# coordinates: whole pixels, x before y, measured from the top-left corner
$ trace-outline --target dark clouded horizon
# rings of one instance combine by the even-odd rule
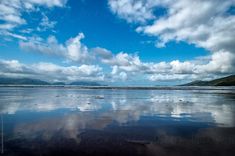
[[[9,77],[21,77],[38,78],[52,82],[63,81],[67,82],[76,81],[95,81],[109,84],[128,85],[178,84],[195,80],[207,80],[228,75],[235,74],[235,0],[178,0],[174,1],[168,0],[104,0],[98,1],[86,0],[0,0],[0,76]]]

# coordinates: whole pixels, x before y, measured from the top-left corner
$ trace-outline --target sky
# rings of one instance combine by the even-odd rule
[[[220,77],[235,74],[235,0],[115,0],[0,0],[0,77],[34,78],[52,82],[96,81],[102,84],[113,85],[172,85],[181,84],[196,80],[209,80]]]

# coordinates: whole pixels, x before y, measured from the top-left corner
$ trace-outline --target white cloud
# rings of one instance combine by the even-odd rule
[[[83,44],[82,45],[81,41],[84,37],[84,35],[83,33],[79,33],[76,37],[68,39],[65,44],[60,44],[54,36],[49,36],[47,40],[45,41],[44,39],[37,37],[33,37],[28,40],[30,41],[24,41],[19,42],[20,47],[24,50],[31,52],[38,52],[51,55],[55,55],[65,57],[67,60],[72,61],[80,62],[81,63],[90,61],[92,58],[93,57],[91,53],[88,52],[88,48]]]
[[[203,79],[214,78],[215,74],[226,75],[231,74],[235,72],[233,66],[234,68],[235,56],[229,52],[224,51],[215,52],[210,56],[187,61],[174,60],[170,62],[142,62],[137,54],[129,54],[124,52],[120,52],[116,54],[114,54],[110,51],[106,49],[98,47],[90,49],[85,45],[80,42],[84,38],[84,34],[80,33],[76,37],[68,39],[65,44],[59,44],[55,37],[51,36],[45,41],[41,38],[33,38],[28,42],[20,42],[20,47],[28,51],[37,51],[42,53],[60,56],[64,57],[68,60],[73,61],[80,63],[88,62],[96,57],[98,63],[102,63],[107,65],[111,67],[112,71],[110,73],[106,73],[106,79],[111,82],[132,80],[139,81],[136,79],[146,79],[152,81],[170,81],[188,79],[188,80],[197,79]],[[59,72],[58,75],[62,73]]]
[[[40,5],[50,7],[56,7],[54,6],[59,7],[63,7],[67,2],[67,0],[23,0],[25,1],[24,5],[31,5],[29,4],[36,5]]]
[[[214,58],[209,58],[207,62],[202,61],[198,60],[197,62],[193,61],[188,61],[180,62],[179,60],[175,60],[170,62],[160,62],[156,63],[152,62],[142,62],[137,54],[129,54],[124,52],[120,52],[115,55],[110,51],[106,49],[98,47],[89,49],[86,45],[82,44],[80,40],[84,38],[84,35],[81,33],[75,37],[70,39],[64,44],[59,44],[57,40],[54,36],[50,36],[45,42],[42,38],[33,38],[28,42],[20,42],[20,47],[28,51],[36,51],[47,54],[61,56],[67,59],[67,60],[74,61],[79,63],[86,62],[92,59],[96,56],[98,63],[106,64],[110,66],[112,70],[110,74],[106,73],[106,75],[109,75],[107,80],[112,82],[117,81],[135,80],[137,77],[141,79],[144,78],[152,81],[157,80],[163,80],[163,76],[167,78],[164,80],[169,80],[182,79],[186,77],[181,75],[206,74],[210,61],[214,61]],[[47,65],[47,69],[55,69],[54,66]],[[63,75],[60,71],[57,75]],[[162,77],[158,78],[159,74],[162,74]],[[218,70],[217,68],[210,70]],[[221,73],[225,73],[222,70]],[[172,74],[172,79],[170,77]],[[226,69],[230,70],[229,68]]]
[[[8,30],[12,29],[17,25],[13,24],[0,24],[0,30]]]
[[[129,22],[140,22],[144,23],[147,20],[155,18],[154,14],[153,13],[153,6],[154,6],[156,2],[152,0],[147,1],[145,0],[109,0],[108,3],[110,8],[112,12],[116,14],[122,18],[127,20]]]
[[[44,31],[50,29],[48,30],[52,30],[55,26],[57,23],[56,21],[50,21],[48,17],[43,13],[42,15],[42,19],[41,22],[37,28],[38,31]]]
[[[79,33],[75,38],[70,38],[66,43],[67,46],[66,46],[68,54],[69,55],[67,55],[70,60],[77,61],[82,61],[82,62],[87,60],[90,59],[91,59],[91,55],[88,52],[88,48],[84,45],[81,43],[81,40],[85,37],[83,33]]]
[[[25,18],[24,18],[22,14],[25,12],[30,12],[39,10],[35,8],[41,7],[45,7],[49,8],[56,7],[64,7],[67,2],[67,0],[1,0],[0,3],[0,20],[3,21],[0,25],[0,32],[3,31],[12,31],[16,29],[14,28],[17,28],[22,25],[27,24],[27,22]],[[44,15],[41,24],[41,26],[48,27],[46,28],[50,28],[54,27],[55,23],[54,21],[49,21],[49,19],[45,16]],[[6,33],[1,33],[1,35],[9,35]]]
[[[31,75],[32,74],[32,70],[27,67],[26,65],[22,64],[17,60],[0,60],[0,76],[15,77],[22,77],[20,76],[26,77]]]
[[[119,70],[118,66],[114,65],[116,66],[112,66],[111,76],[111,80],[112,82],[119,81],[126,81],[128,78],[128,74],[126,72],[122,71]]]
[[[228,13],[228,9],[235,4],[235,1],[207,0],[199,0],[193,1],[183,0],[179,0],[174,3],[170,3],[165,6],[168,10],[168,14],[159,18],[152,24],[144,26],[139,26],[138,30],[151,35],[157,35],[160,39],[160,43],[166,43],[171,40],[184,41],[188,42],[207,49],[211,51],[216,52],[220,50],[226,50],[231,51],[234,47],[234,38],[233,38],[235,30],[235,16]]]
[[[2,20],[6,22],[13,23],[21,25],[26,23],[26,21],[18,16],[19,15],[4,15],[6,16],[2,16],[1,19]]]
[[[63,43],[60,43],[55,36],[49,36],[46,40],[36,36],[27,38],[19,34],[9,32],[14,28],[27,22],[21,15],[23,11],[31,11],[36,9],[34,8],[39,6],[48,7],[62,7],[66,4],[66,0],[27,0],[23,1],[19,0],[4,0],[0,2],[0,17],[5,23],[0,25],[0,34],[20,39],[19,46],[26,51],[35,51],[46,54],[59,56],[64,58],[68,61],[79,63],[87,63],[96,58],[99,62],[110,66],[112,71],[109,74],[110,81],[114,81],[118,80],[125,81],[131,78],[133,79],[142,78],[148,79],[152,81],[170,81],[184,79],[189,79],[208,78],[208,75],[219,74],[231,74],[235,73],[234,64],[235,66],[235,16],[227,11],[233,6],[235,6],[235,0],[226,1],[218,0],[197,0],[193,1],[185,0],[179,0],[175,1],[167,0],[109,0],[108,3],[111,10],[121,18],[125,19],[129,22],[134,22],[137,26],[137,32],[142,33],[156,37],[158,47],[164,47],[170,41],[184,41],[206,49],[213,53],[205,59],[197,59],[185,61],[174,60],[169,62],[143,62],[137,54],[133,54],[122,52],[115,54],[104,48],[98,47],[91,49],[81,42],[84,37],[83,32],[69,39]],[[41,72],[49,73],[48,77],[53,77],[59,79],[66,78],[66,80],[71,80],[81,78],[81,75],[92,77],[97,75],[92,75],[92,73],[99,73],[99,67],[87,65],[63,67],[49,63],[34,64],[34,68]],[[53,29],[57,22],[49,20],[46,14],[42,14],[42,20],[39,26],[39,30]],[[22,71],[27,71],[27,74],[35,74],[36,71],[24,65]],[[158,15],[153,13],[157,8],[162,8],[166,10],[165,14]],[[100,73],[100,80],[105,77]],[[15,75],[15,72],[10,73]],[[29,32],[33,31],[29,29]],[[7,69],[5,66],[3,69]]]
[[[229,52],[223,51],[219,51],[219,52],[212,54],[211,59],[208,64],[200,65],[199,64],[198,70],[199,74],[200,72],[209,73],[221,73],[230,74],[235,72],[235,67],[234,69],[235,63],[235,55]]]
[[[35,72],[36,73],[40,73],[38,74],[44,73],[44,77],[47,77],[47,79],[50,77],[56,79],[56,80],[71,81],[81,80],[96,81],[103,81],[104,77],[103,73],[102,72],[102,68],[96,65],[88,65],[84,64],[80,66],[71,66],[65,67],[57,65],[50,63],[40,63],[32,65],[33,68],[32,68]]]
[[[188,79],[186,78],[190,76],[186,74],[154,74],[152,75],[151,75],[147,78],[151,81],[172,81],[179,80],[183,80]]]
[[[21,49],[31,52],[35,52],[33,51],[40,52],[46,54],[59,55],[63,55],[64,51],[66,51],[66,49],[63,45],[58,43],[57,39],[53,36],[50,36],[45,42],[44,39],[43,39],[39,37],[32,37],[27,40],[29,41],[20,41],[19,44],[20,48],[23,48]]]
[[[75,81],[103,81],[104,79],[103,69],[100,66],[96,65],[88,65],[84,64],[79,66],[62,66],[51,63],[47,63],[43,62],[29,65],[23,64],[16,60],[0,60],[0,74],[1,76],[14,77],[28,77],[40,79],[50,81],[64,81],[68,82]]]
[[[3,33],[8,36],[9,36],[22,40],[26,40],[28,39],[24,36],[17,34],[16,34],[9,32],[7,32]]]
[[[163,81],[186,80],[203,79],[214,78],[216,74],[223,75],[227,75],[231,74],[235,72],[234,66],[235,58],[231,53],[221,51],[214,54],[208,57],[195,59],[190,61],[184,61],[182,62],[178,60],[174,60],[170,62],[142,62],[137,54],[134,55],[121,52],[115,55],[110,56],[106,59],[101,57],[100,59],[104,64],[108,64],[112,67],[111,76],[113,80],[120,80],[124,81],[128,79],[137,80],[137,78],[145,78],[151,81]]]
[[[172,40],[182,41],[186,41],[190,43],[196,44],[196,45],[216,52],[220,50],[234,51],[234,45],[235,16],[228,11],[230,8],[235,6],[235,0],[224,1],[222,0],[197,0],[193,1],[187,0],[179,0],[175,1],[165,0],[160,1],[158,0],[140,0],[136,1],[130,0],[109,0],[109,4],[111,5],[111,10],[115,10],[120,17],[130,21],[129,17],[133,15],[133,20],[138,18],[134,16],[142,17],[146,14],[153,14],[152,11],[158,7],[164,8],[168,11],[163,15],[159,15],[159,17],[152,18],[144,18],[149,21],[150,20],[154,22],[141,25],[137,28],[137,32],[143,32],[150,35],[154,35],[160,38],[158,45],[162,46],[166,43]],[[139,11],[135,9],[135,5],[139,4],[144,11],[141,16]],[[126,12],[123,8],[115,6],[131,6]]]
[[[195,64],[192,63],[188,61],[182,62],[178,61],[180,60],[176,60],[171,62],[170,63],[170,64],[172,68],[171,71],[172,69],[173,73],[182,74],[189,74],[193,73],[195,69],[193,68],[195,68]]]
[[[146,71],[150,71],[152,73],[157,72],[149,78],[153,80],[167,79],[171,79],[170,76],[174,79],[184,78],[183,74],[193,75],[194,74],[200,75],[220,73],[221,74],[234,74],[235,56],[235,15],[229,12],[230,8],[235,6],[235,0],[223,1],[225,0],[197,0],[193,1],[187,0],[178,0],[174,1],[168,0],[139,0],[135,1],[131,0],[109,0],[110,9],[121,18],[125,19],[129,22],[137,22],[137,32],[146,34],[152,36],[156,36],[157,43],[156,44],[157,47],[164,47],[167,42],[172,41],[184,41],[206,49],[212,52],[207,62],[200,60],[194,60],[182,62],[178,61],[178,60],[166,63],[162,63],[162,69],[159,68],[160,63],[141,63],[141,66],[149,67]],[[165,14],[158,15],[153,13],[156,8],[161,8],[166,10]],[[159,75],[159,73],[165,73],[165,75]]]
[[[114,66],[116,65],[123,68],[124,69],[132,71],[134,71],[135,66],[139,66],[141,62],[140,61],[139,56],[135,54],[135,55],[130,54],[123,52],[121,52],[115,55],[111,55],[108,57],[104,57],[100,55],[101,62],[107,64]]]

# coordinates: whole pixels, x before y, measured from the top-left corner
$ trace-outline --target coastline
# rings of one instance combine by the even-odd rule
[[[235,90],[235,86],[88,86],[70,85],[0,85],[0,88],[8,87],[26,88],[54,88],[73,89],[99,89],[116,90]]]

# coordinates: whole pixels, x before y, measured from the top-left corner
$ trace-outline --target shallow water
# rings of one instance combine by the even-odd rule
[[[4,155],[114,155],[222,155],[235,155],[235,90],[232,88],[205,88],[188,89],[185,86],[183,90],[172,89],[144,90],[106,89],[88,89],[53,87],[0,87],[0,112],[3,119],[4,145]]]

